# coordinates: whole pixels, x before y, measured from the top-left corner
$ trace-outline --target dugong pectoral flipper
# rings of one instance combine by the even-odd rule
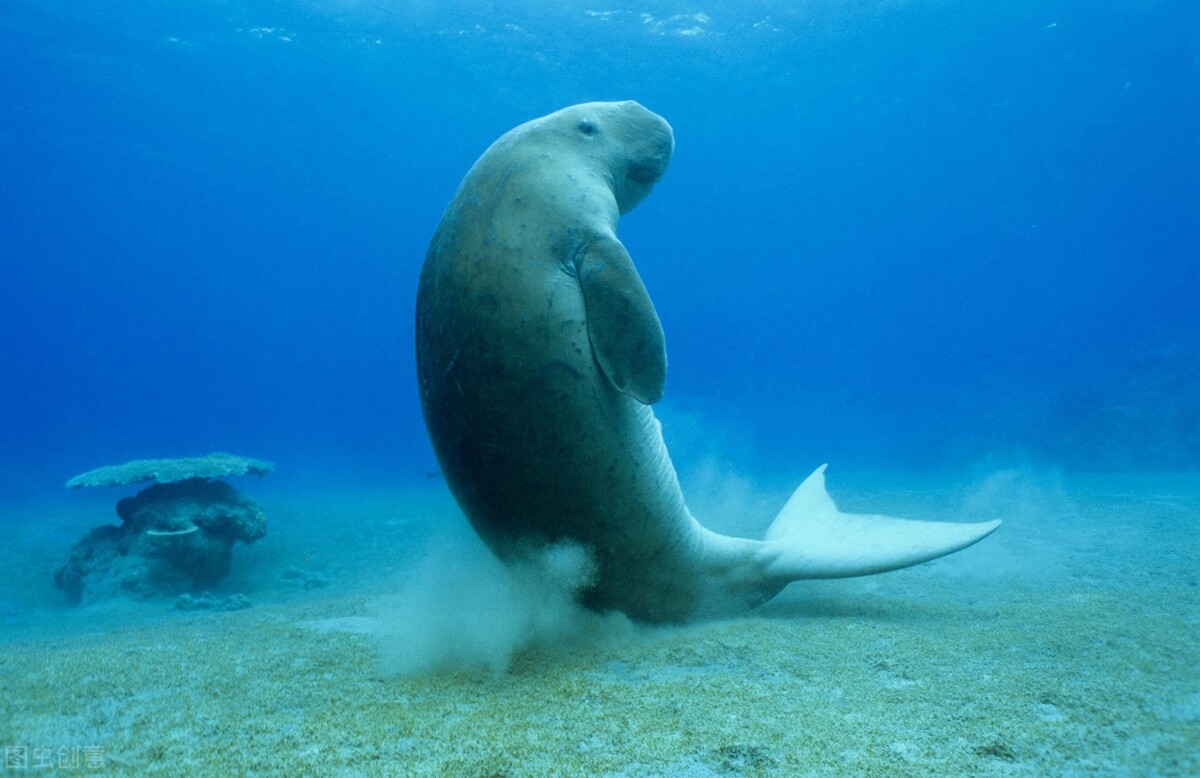
[[[799,486],[767,531],[763,551],[764,575],[786,581],[852,577],[886,572],[923,563],[968,547],[988,536],[1002,523],[998,520],[979,523],[930,522],[871,515],[841,513],[825,489],[826,465],[822,465]]]
[[[586,314],[589,340],[598,365],[615,388],[647,405],[662,399],[665,384],[667,362],[663,329],[648,293],[627,251],[615,236],[603,236],[589,242],[575,261]]]

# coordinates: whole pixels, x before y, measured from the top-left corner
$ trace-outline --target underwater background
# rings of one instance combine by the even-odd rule
[[[1194,0],[677,2],[353,0],[5,0],[0,5],[0,739],[4,768],[48,775],[594,775],[618,778],[796,775],[1198,776],[1200,768],[1200,164],[1200,6]],[[667,175],[619,227],[664,325],[669,363],[665,400],[654,406],[691,510],[711,530],[757,539],[801,478],[828,461],[830,492],[844,511],[943,521],[1005,521],[996,534],[958,554],[883,576],[797,583],[749,615],[687,626],[655,627],[581,609],[561,586],[497,561],[472,532],[442,481],[420,415],[414,362],[414,296],[428,241],[463,175],[491,142],[515,125],[580,101],[635,99],[673,124],[677,147]],[[116,560],[110,577],[92,555],[140,485],[67,491],[68,478],[107,464],[226,451],[276,463],[267,479],[234,478],[252,518],[221,575],[202,591],[146,593]],[[76,562],[107,584],[75,603],[55,585],[55,573]],[[145,542],[187,545],[196,526],[145,524]]]
[[[673,123],[678,149],[664,181],[620,226],[665,327],[670,365],[662,418],[678,464],[718,456],[748,470],[803,474],[824,460],[841,469],[939,468],[1012,461],[1076,470],[1195,470],[1200,464],[1200,9],[1188,0],[979,4],[952,2],[579,3],[575,2],[168,2],[121,4],[83,0],[10,0],[0,12],[0,290],[5,379],[0,390],[0,488],[11,494],[57,489],[73,473],[129,459],[228,450],[279,461],[278,481],[416,482],[436,468],[419,413],[412,346],[415,285],[429,237],[462,175],[489,143],[512,126],[578,101],[636,99]]]

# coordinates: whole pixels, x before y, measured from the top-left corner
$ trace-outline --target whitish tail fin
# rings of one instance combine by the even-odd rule
[[[826,491],[824,474],[826,466],[822,465],[800,485],[766,533],[771,558],[766,573],[789,580],[852,577],[885,572],[918,564],[961,550],[983,539],[1001,525],[999,520],[973,524],[917,521],[880,516],[841,513]]]

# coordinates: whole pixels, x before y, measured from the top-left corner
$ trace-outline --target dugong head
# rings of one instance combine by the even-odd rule
[[[634,101],[596,102],[574,105],[537,120],[543,127],[552,129],[561,144],[574,148],[602,169],[598,171],[610,181],[620,214],[628,212],[645,198],[666,171],[674,149],[673,131],[666,120]]]

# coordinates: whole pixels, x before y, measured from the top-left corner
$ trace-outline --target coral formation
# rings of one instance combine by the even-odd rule
[[[263,476],[273,471],[275,463],[219,452],[204,456],[183,458],[135,460],[119,465],[102,467],[79,475],[69,480],[66,485],[70,489],[99,486],[122,485],[152,481],[162,484],[195,479],[215,479],[250,474]]]
[[[55,573],[55,582],[73,602],[102,599],[122,592],[147,597],[161,594],[176,595],[195,591],[218,582],[229,573],[235,542],[251,543],[266,535],[265,512],[252,500],[223,481],[211,480],[213,473],[229,474],[255,472],[261,475],[274,467],[268,463],[223,454],[177,460],[142,460],[115,467],[96,469],[67,483],[71,487],[128,483],[153,479],[160,481],[119,502],[116,510],[123,523],[95,528],[73,546],[68,562]]]

